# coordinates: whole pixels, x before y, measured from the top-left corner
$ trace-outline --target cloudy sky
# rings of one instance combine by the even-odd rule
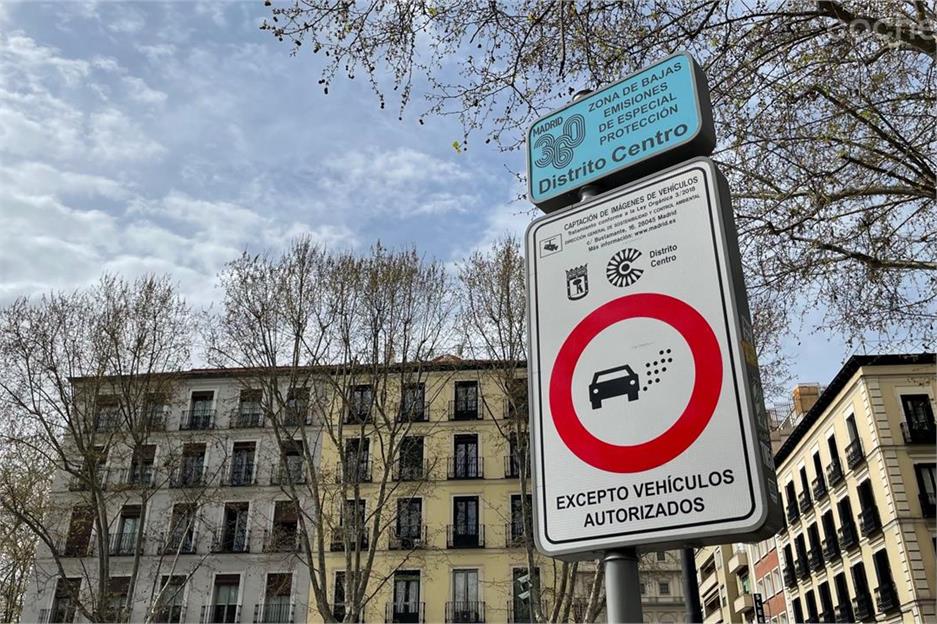
[[[451,144],[463,134],[455,121],[433,119],[418,125],[419,101],[401,122],[394,107],[382,110],[364,82],[340,80],[323,95],[314,55],[289,56],[289,48],[257,28],[266,10],[257,2],[0,3],[0,305],[18,296],[84,285],[108,270],[130,276],[146,272],[170,272],[196,306],[212,301],[214,277],[220,265],[243,250],[276,250],[293,235],[306,231],[325,243],[362,249],[378,238],[393,245],[411,243],[442,260],[453,260],[504,231],[520,233],[533,214],[525,203],[512,201],[520,189],[509,171],[523,168],[521,156],[482,148],[456,153]],[[826,382],[846,355],[841,344],[821,336],[787,345],[799,364],[794,378]]]

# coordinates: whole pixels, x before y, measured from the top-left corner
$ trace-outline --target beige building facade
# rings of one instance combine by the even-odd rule
[[[797,622],[925,622],[937,619],[935,564],[935,398],[937,394],[937,371],[934,354],[852,356],[799,422],[776,456],[778,478],[784,499],[786,525],[778,535],[790,619]]]

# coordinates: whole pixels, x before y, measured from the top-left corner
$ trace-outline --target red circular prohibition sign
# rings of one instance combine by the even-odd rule
[[[697,310],[681,300],[658,293],[641,293],[621,297],[606,303],[587,315],[571,332],[558,352],[550,380],[549,398],[552,417],[557,431],[568,448],[583,461],[593,466],[610,472],[629,473],[652,469],[668,462],[687,449],[700,435],[712,417],[721,392],[723,373],[721,350],[712,328]],[[620,321],[640,317],[656,319],[668,324],[678,331],[691,348],[695,371],[695,381],[688,403],[678,420],[666,431],[654,439],[636,445],[616,445],[601,440],[587,430],[577,416],[572,399],[572,378],[577,363],[586,346],[604,329]]]

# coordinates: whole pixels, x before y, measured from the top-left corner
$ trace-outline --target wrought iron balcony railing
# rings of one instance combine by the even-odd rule
[[[448,460],[448,477],[450,480],[469,479],[484,479],[483,458],[479,457],[466,457],[460,458],[451,456]]]
[[[854,469],[865,460],[864,452],[862,447],[861,440],[857,438],[848,445],[845,450],[847,465],[850,469]]]
[[[900,426],[904,440],[906,444],[929,444],[933,445],[937,439],[937,428],[933,421],[910,421],[900,423]]]
[[[483,415],[480,403],[477,401],[448,401],[447,419],[451,421],[459,421],[478,420],[483,418]]]
[[[215,410],[211,409],[191,409],[184,412],[180,424],[180,430],[209,430],[214,428],[215,418]]]
[[[389,533],[388,546],[388,550],[412,550],[425,548],[427,544],[427,532],[426,525],[404,524],[402,525],[392,526]]]
[[[864,537],[869,537],[881,531],[882,525],[878,511],[877,506],[873,506],[863,509],[858,516],[860,529]]]
[[[447,525],[447,547],[451,549],[472,548],[485,548],[485,525],[469,526],[465,526]]]
[[[385,608],[385,623],[391,623],[422,624],[425,620],[425,603],[421,602],[394,601],[387,604]]]
[[[452,601],[446,603],[445,617],[447,623],[461,623],[476,624],[485,622],[485,602],[479,601]]]
[[[828,485],[833,488],[843,481],[844,476],[841,465],[838,459],[832,462],[826,469]]]

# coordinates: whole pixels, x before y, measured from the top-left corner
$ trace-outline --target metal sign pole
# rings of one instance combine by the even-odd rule
[[[605,566],[606,616],[608,624],[626,624],[643,622],[637,552],[634,546],[604,553],[603,561]],[[599,194],[597,188],[592,185],[587,185],[578,190],[579,201],[584,201]],[[577,93],[575,100],[582,95],[586,91]]]
[[[638,565],[638,556],[635,547],[630,547],[618,550],[606,552],[603,559],[605,567],[606,603],[607,620],[608,624],[623,624],[643,622]]]
[[[702,622],[702,613],[700,600],[694,549],[689,547],[681,549],[683,573],[683,581],[684,593],[686,604],[686,621],[689,623],[698,623]]]

